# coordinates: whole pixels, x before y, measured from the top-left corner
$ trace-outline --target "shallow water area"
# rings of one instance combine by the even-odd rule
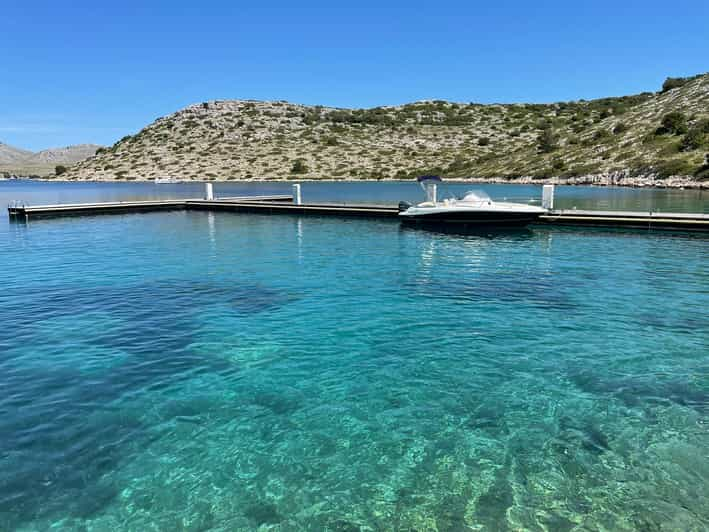
[[[709,520],[709,238],[676,233],[532,228],[527,231],[461,235],[403,228],[391,221],[199,212],[163,212],[0,223],[0,251],[4,264],[0,309],[0,530],[706,530]],[[201,195],[195,186],[49,184],[47,190],[32,182],[22,193],[36,203],[51,203],[75,190],[82,201]],[[379,189],[311,188],[313,198],[364,202],[377,189],[386,202],[395,191]],[[232,187],[260,193],[288,191],[288,183]],[[1,199],[16,198],[17,189],[0,186]],[[525,195],[539,190],[511,190],[492,197]]]

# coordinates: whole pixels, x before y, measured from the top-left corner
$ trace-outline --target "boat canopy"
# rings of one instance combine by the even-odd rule
[[[433,175],[422,175],[417,178],[417,181],[421,183],[428,181],[430,181],[441,182],[442,180],[439,176]]]

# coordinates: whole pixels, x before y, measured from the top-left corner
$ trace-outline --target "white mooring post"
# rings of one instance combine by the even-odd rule
[[[542,202],[542,206],[544,209],[551,210],[553,209],[554,199],[554,189],[555,189],[554,185],[543,185]]]
[[[296,205],[301,205],[301,191],[300,184],[293,184],[292,189],[293,203]]]
[[[205,199],[208,200],[213,200],[214,198],[213,191],[213,187],[212,183],[206,183],[205,186]]]

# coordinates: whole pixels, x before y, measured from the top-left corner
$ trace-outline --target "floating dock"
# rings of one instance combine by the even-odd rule
[[[9,216],[14,219],[27,220],[33,218],[67,216],[111,214],[165,210],[184,210],[189,208],[188,203],[195,201],[203,201],[191,199],[173,199],[166,200],[130,201],[95,203],[43,205],[31,206],[17,203],[8,207]],[[262,201],[274,202],[292,201],[292,195],[263,195],[265,196],[231,197],[209,201],[222,202],[236,202],[245,201],[249,202]]]
[[[247,201],[235,201],[221,199],[217,200],[194,200],[187,203],[188,209],[213,210],[223,210],[235,212],[246,212],[270,214],[287,214],[333,216],[383,218],[398,218],[398,208],[394,206],[367,204],[337,204],[321,203],[301,204],[270,201],[261,201],[254,199]]]
[[[135,201],[79,204],[64,204],[29,206],[16,204],[8,207],[8,211],[11,218],[26,219],[42,217],[48,217],[82,215],[107,214],[115,213],[164,210],[177,210],[185,208],[185,200],[156,200],[154,201]]]
[[[193,199],[163,200],[29,206],[16,204],[8,207],[9,217],[19,221],[45,217],[109,214],[166,210],[200,210],[302,215],[381,218],[399,219],[397,206],[368,204],[300,203],[290,195],[264,195],[258,196],[224,197],[216,199]],[[693,213],[626,212],[620,211],[572,210],[550,210],[548,214],[542,215],[535,225],[558,226],[582,226],[628,228],[650,230],[709,231],[709,214]]]
[[[616,211],[595,211],[570,209],[572,210],[552,210],[547,214],[541,216],[539,222],[548,225],[614,227],[655,230],[656,229],[667,230],[709,231],[709,214],[693,213],[636,212]]]

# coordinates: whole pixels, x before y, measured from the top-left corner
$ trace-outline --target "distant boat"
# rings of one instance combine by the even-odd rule
[[[181,183],[181,180],[175,178],[169,177],[163,177],[161,178],[156,178],[155,180],[155,184],[176,184]]]
[[[546,210],[541,207],[518,203],[493,201],[484,191],[471,191],[461,198],[453,198],[437,201],[437,184],[443,180],[437,176],[420,176],[418,181],[426,194],[426,201],[414,206],[406,202],[400,202],[399,207],[399,215],[404,222],[418,224],[422,223],[443,224],[502,226],[523,226],[538,219]]]

